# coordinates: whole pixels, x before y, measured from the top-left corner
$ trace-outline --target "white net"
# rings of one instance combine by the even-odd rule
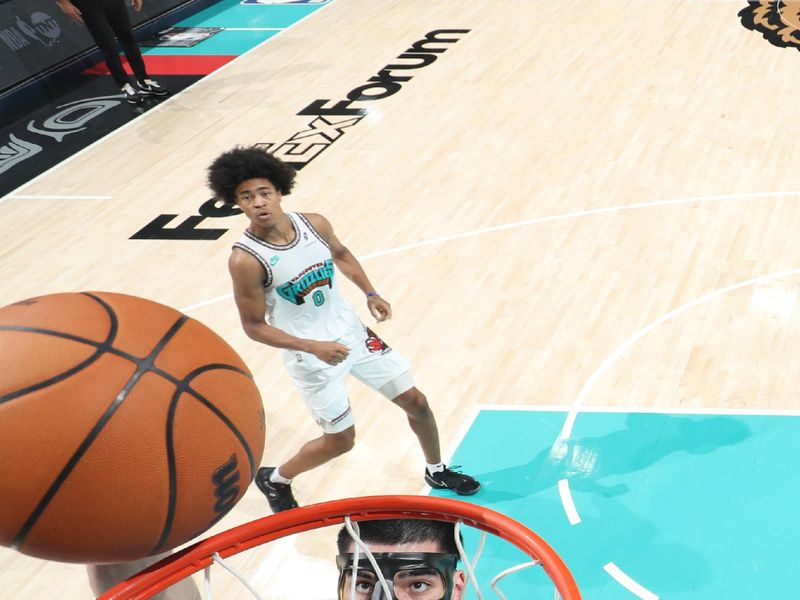
[[[528,535],[522,544],[506,531],[477,521],[469,516],[419,509],[377,510],[373,513],[356,506],[352,511],[336,510],[332,516],[311,518],[299,526],[304,510],[324,513],[319,504],[281,513],[212,537],[178,555],[165,567],[156,569],[156,574],[131,578],[127,588],[119,586],[101,598],[108,600],[134,599],[156,597],[161,600],[371,600],[387,598],[429,600],[425,595],[406,593],[403,589],[426,590],[431,600],[458,600],[560,598],[556,582],[568,591],[562,596],[567,600],[581,598],[571,577],[552,549],[528,530],[544,547],[533,549]],[[420,549],[409,543],[399,548],[362,540],[359,530],[375,519],[387,520],[446,521],[456,550],[450,551],[455,571],[440,567],[442,586],[437,588],[439,579],[418,577],[412,580],[402,577],[410,572],[406,565],[387,571],[386,561],[395,563],[409,552],[438,553],[442,549]],[[340,575],[344,570],[337,566],[337,538],[343,527],[351,541],[349,564],[356,565],[351,576]],[[188,579],[195,581],[198,595],[190,597],[168,589],[159,596],[153,596],[167,583]],[[456,507],[463,512],[481,511],[479,518],[484,519],[488,510],[468,504],[470,508]],[[430,502],[437,506],[441,498],[409,497],[409,502]],[[447,500],[449,510],[465,503]],[[447,596],[435,596],[445,589]],[[527,529],[512,521],[519,530]]]

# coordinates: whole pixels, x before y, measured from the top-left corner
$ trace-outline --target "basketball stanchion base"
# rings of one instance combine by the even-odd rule
[[[390,519],[425,519],[449,522],[470,527],[501,538],[525,553],[531,560],[525,566],[540,566],[555,588],[556,597],[565,600],[580,600],[581,596],[576,583],[568,568],[552,547],[539,536],[522,524],[494,510],[462,501],[439,497],[394,495],[351,498],[310,505],[278,513],[244,524],[210,537],[184,549],[126,580],[99,597],[98,600],[144,600],[221,560],[283,537],[319,528],[342,524],[348,517],[351,522]],[[498,575],[495,580],[523,566],[521,565]]]

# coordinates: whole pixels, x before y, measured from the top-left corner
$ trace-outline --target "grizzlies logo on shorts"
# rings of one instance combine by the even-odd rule
[[[382,355],[391,352],[391,348],[369,328],[366,328],[367,336],[365,344],[370,353],[375,353],[380,352]]]

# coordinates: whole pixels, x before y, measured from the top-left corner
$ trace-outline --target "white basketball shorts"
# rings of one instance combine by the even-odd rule
[[[394,351],[370,329],[363,327],[336,341],[348,347],[350,352],[346,360],[337,365],[330,365],[307,353],[285,351],[284,363],[318,425],[327,433],[338,433],[352,426],[354,422],[345,385],[346,376],[350,374],[391,400],[414,386],[409,361]]]

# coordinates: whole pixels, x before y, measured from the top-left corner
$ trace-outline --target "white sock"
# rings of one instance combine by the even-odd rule
[[[427,464],[426,462],[426,467],[429,473],[431,474],[442,471],[446,468],[445,467],[444,463],[439,462],[441,463],[433,464]]]
[[[275,468],[271,474],[269,478],[271,482],[275,483],[284,484],[291,484],[292,480],[286,478],[279,473],[279,468]]]

